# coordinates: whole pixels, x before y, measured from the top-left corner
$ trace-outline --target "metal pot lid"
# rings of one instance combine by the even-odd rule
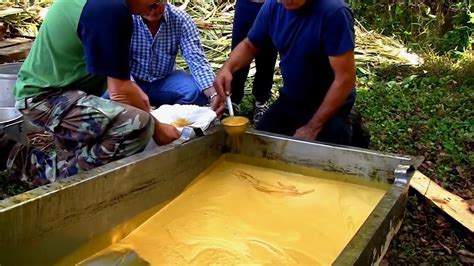
[[[23,115],[15,108],[11,107],[4,107],[0,108],[0,125],[4,125],[21,120]]]

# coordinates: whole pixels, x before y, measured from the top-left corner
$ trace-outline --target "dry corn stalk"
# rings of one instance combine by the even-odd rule
[[[169,2],[184,10],[192,16],[199,29],[201,37],[201,41],[207,57],[210,62],[212,67],[217,71],[228,57],[230,53],[233,17],[234,13],[235,1],[199,0],[172,0]],[[395,39],[381,35],[375,32],[366,30],[362,25],[356,24],[356,61],[359,67],[363,67],[369,66],[373,67],[382,64],[417,64],[420,60],[416,55],[408,53],[402,44]],[[36,0],[34,5],[28,7],[29,0],[7,0],[7,2],[0,3],[0,9],[15,6],[23,7],[25,11],[21,14],[9,16],[3,19],[3,22],[12,26],[19,30],[22,35],[34,36],[37,32],[37,27],[41,20],[39,13],[42,8],[51,4],[53,0]],[[177,64],[179,68],[186,69],[187,67],[182,58],[178,58]],[[277,83],[282,80],[277,69],[275,79]],[[256,69],[251,69],[250,74],[253,75]]]

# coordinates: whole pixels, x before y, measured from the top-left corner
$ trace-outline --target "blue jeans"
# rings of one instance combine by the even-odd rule
[[[197,85],[193,77],[183,71],[177,70],[174,71],[164,78],[150,82],[139,80],[135,80],[137,84],[149,98],[151,106],[158,107],[165,104],[194,104],[202,106],[208,104],[207,98]],[[110,99],[108,91],[102,96],[105,98]]]
[[[272,105],[259,122],[256,127],[256,129],[289,136],[293,135],[297,129],[306,124],[312,117],[320,106],[312,107],[306,107],[297,102],[293,102],[283,95],[281,95]],[[356,94],[354,90],[345,103],[336,114],[333,118],[328,121],[318,135],[316,139],[318,141],[342,145],[350,145],[352,137],[352,129],[348,117],[355,101]]]

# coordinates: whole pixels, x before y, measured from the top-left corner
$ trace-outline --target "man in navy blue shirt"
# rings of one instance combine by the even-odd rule
[[[350,144],[352,132],[348,117],[355,100],[355,73],[354,50],[355,46],[354,21],[352,12],[342,0],[278,0],[270,0],[265,2],[248,36],[235,48],[217,76],[213,86],[222,97],[230,95],[232,76],[237,70],[249,64],[265,42],[271,40],[279,52],[281,60],[280,65],[284,83],[280,96],[265,114],[258,125],[257,129],[291,136],[306,140],[315,140],[346,145]]]

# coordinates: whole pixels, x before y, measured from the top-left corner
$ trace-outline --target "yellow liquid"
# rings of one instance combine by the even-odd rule
[[[240,143],[241,137],[240,135],[230,136],[230,143],[231,151],[232,153],[239,154],[240,152]]]
[[[221,159],[203,173],[180,195],[125,238],[83,262],[85,265],[92,263],[132,262],[128,265],[141,265],[147,262],[151,264],[207,264],[266,263],[287,264],[304,263],[314,265],[329,265],[334,261],[384,195],[385,190],[351,183],[286,172],[278,170],[228,161]]]

